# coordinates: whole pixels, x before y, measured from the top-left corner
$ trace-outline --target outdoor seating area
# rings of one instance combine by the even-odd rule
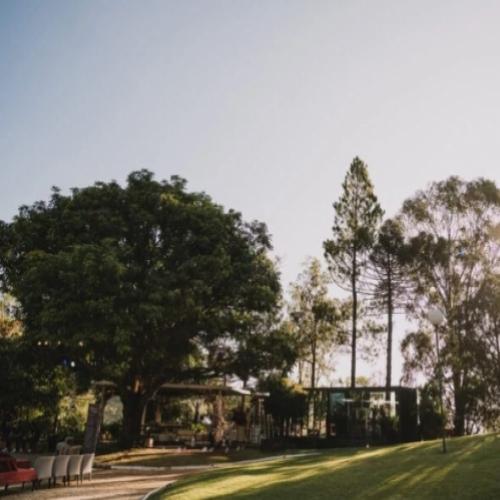
[[[267,398],[268,394],[222,385],[206,384],[164,383],[154,398],[149,401],[145,414],[146,419],[143,431],[148,446],[159,445],[166,446],[170,445],[193,448],[206,448],[254,445],[258,446],[265,427],[266,418],[263,408],[263,401]]]
[[[58,481],[62,481],[63,486],[71,485],[71,480],[82,483],[84,478],[91,480],[95,453],[87,454],[64,455],[50,456],[40,456],[36,458],[32,467],[28,460],[19,460],[7,455],[0,458],[0,485],[6,489],[11,485],[21,484],[24,488],[25,483],[31,483],[33,489],[40,487],[45,480],[49,488],[56,485]]]

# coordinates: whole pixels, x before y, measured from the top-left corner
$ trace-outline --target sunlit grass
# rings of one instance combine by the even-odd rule
[[[407,444],[397,446],[364,450],[342,449],[332,450],[316,456],[294,458],[221,469],[198,475],[180,481],[155,497],[182,500],[231,498],[248,499],[347,499],[375,498],[380,499],[445,499],[449,498],[500,499],[500,434],[453,439],[449,442],[449,454],[442,455],[439,441]]]
[[[277,453],[266,453],[256,449],[229,450],[227,453],[222,450],[211,452],[195,450],[159,449],[138,448],[129,450],[99,455],[96,460],[99,464],[107,465],[111,464],[160,467],[185,466],[201,465],[222,464],[246,460],[251,460],[264,458],[277,455]]]

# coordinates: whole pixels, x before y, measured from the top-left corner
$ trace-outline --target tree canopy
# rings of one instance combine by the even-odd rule
[[[392,382],[393,319],[395,311],[403,309],[408,298],[406,294],[408,282],[408,247],[405,242],[401,223],[396,219],[386,219],[379,230],[369,256],[369,261],[363,276],[363,292],[368,293],[371,309],[377,312],[384,312],[387,316],[386,372],[386,383],[387,395]]]
[[[339,287],[350,290],[352,297],[351,372],[351,384],[354,388],[356,381],[356,351],[358,330],[357,326],[358,316],[358,296],[359,280],[367,264],[369,253],[375,239],[376,231],[382,217],[383,212],[379,204],[365,164],[360,158],[356,157],[352,161],[342,186],[342,194],[338,201],[333,204],[335,215],[332,230],[332,238],[325,241],[323,245],[325,255],[334,281]]]
[[[330,281],[327,273],[322,270],[320,261],[316,259],[311,259],[305,264],[305,268],[296,281],[291,286],[291,299],[288,307],[292,325],[298,345],[298,360],[299,384],[305,384],[305,373],[309,373],[309,387],[314,388],[320,375],[319,368],[326,364],[325,360],[335,347],[344,343],[346,338],[345,323],[347,316],[346,305],[329,296],[328,286]]]
[[[73,361],[81,377],[107,379],[117,383],[124,405],[124,431],[130,437],[138,434],[143,406],[162,382],[187,377],[202,377],[210,368],[205,361],[212,345],[222,339],[248,338],[249,327],[277,307],[280,293],[279,276],[267,254],[271,247],[270,238],[264,223],[243,221],[239,212],[225,210],[203,193],[189,192],[183,179],[174,176],[168,181],[156,181],[151,172],[143,170],[130,174],[124,188],[114,181],[74,190],[67,197],[55,188],[49,201],[22,207],[11,224],[2,224],[0,232],[0,263],[4,285],[19,301],[26,339],[34,345],[41,343],[51,347],[56,354],[54,359]]]
[[[498,277],[500,242],[499,236],[500,204],[500,192],[494,182],[483,179],[468,182],[456,177],[451,177],[444,181],[432,183],[428,189],[419,192],[404,203],[402,211],[406,236],[409,241],[412,259],[412,300],[408,309],[420,323],[420,329],[409,334],[403,343],[407,370],[424,369],[430,376],[435,376],[436,362],[433,353],[426,316],[429,306],[436,305],[443,311],[447,323],[440,328],[442,342],[442,360],[450,407],[453,413],[455,433],[459,435],[469,431],[477,420],[478,407],[485,403],[488,393],[487,378],[483,377],[482,368],[493,353],[483,349],[486,339],[479,318],[488,318],[488,304],[483,302],[484,293],[493,276]],[[486,329],[489,333],[494,322],[487,321]],[[491,400],[486,404],[491,407]]]

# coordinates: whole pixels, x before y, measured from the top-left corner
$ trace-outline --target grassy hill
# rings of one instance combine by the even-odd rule
[[[164,498],[181,500],[210,499],[257,499],[261,500],[296,499],[304,500],[317,499],[449,499],[500,499],[500,433],[480,436],[450,439],[448,455],[440,454],[440,441],[405,444],[391,447],[365,449],[335,449],[312,456],[233,466],[190,477],[180,481],[156,496],[155,500]]]
[[[227,454],[224,450],[218,450],[211,452],[204,452],[200,450],[192,449],[185,449],[179,450],[175,449],[147,448],[138,448],[134,449],[99,455],[96,458],[96,462],[101,465],[153,466],[154,467],[167,467],[200,466],[218,465],[250,460],[258,460],[275,456],[280,456],[279,452],[263,452],[257,449],[228,450]]]

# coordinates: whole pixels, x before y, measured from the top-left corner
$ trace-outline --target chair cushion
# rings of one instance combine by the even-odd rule
[[[32,468],[28,469],[22,469],[14,471],[2,472],[0,474],[0,484],[1,486],[20,483],[33,481],[37,478],[36,471]]]
[[[24,469],[31,468],[32,466],[31,461],[26,459],[16,459],[15,462],[16,468],[19,469]]]

